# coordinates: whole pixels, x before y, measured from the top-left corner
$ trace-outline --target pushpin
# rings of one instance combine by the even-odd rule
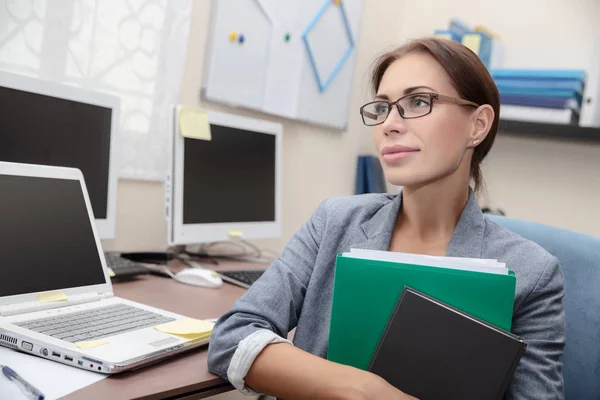
[[[229,38],[232,42],[236,40],[237,38],[237,33],[235,31],[231,31],[229,34]]]
[[[240,34],[238,38],[239,43],[242,44],[243,44],[245,39],[243,34]]]
[[[339,5],[341,0],[333,0],[333,3],[337,5]]]
[[[290,38],[291,40],[291,35],[288,33],[286,33],[284,37],[285,41],[288,42],[289,42]]]

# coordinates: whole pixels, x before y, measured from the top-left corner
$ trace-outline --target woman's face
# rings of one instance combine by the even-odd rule
[[[374,127],[374,141],[387,180],[394,185],[410,187],[419,187],[443,179],[459,170],[468,176],[472,153],[473,113],[476,108],[435,101],[430,114],[414,119],[404,119],[399,115],[397,107],[392,107],[389,115],[383,123]],[[430,92],[453,97],[460,97],[452,85],[449,76],[437,61],[429,53],[413,52],[394,62],[388,67],[383,76],[375,99],[394,101],[409,93]],[[418,103],[419,107],[427,107],[426,103]]]

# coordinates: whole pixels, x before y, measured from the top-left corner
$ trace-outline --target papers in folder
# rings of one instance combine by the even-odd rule
[[[511,328],[516,282],[515,274],[502,263],[496,260],[441,257],[370,250],[354,249],[337,257],[335,275],[327,359],[362,369],[367,369],[373,354],[404,288],[409,287],[414,289],[507,331]]]

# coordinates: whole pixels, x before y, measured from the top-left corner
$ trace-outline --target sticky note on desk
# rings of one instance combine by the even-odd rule
[[[115,275],[115,273],[111,267],[108,267],[108,273],[109,277],[114,277]]]
[[[78,348],[83,349],[88,349],[98,347],[110,343],[105,340],[93,340],[91,341],[86,341],[76,342],[75,344]]]
[[[208,116],[205,110],[191,108],[181,108],[179,111],[179,128],[182,135],[187,138],[205,140],[209,141],[212,139],[210,125],[208,121]]]
[[[154,328],[159,331],[165,333],[190,339],[196,339],[202,337],[209,337],[215,324],[212,322],[189,318],[182,319],[155,326]]]
[[[41,293],[37,295],[37,301],[43,303],[55,302],[62,301],[67,301],[68,299],[65,293],[60,291],[58,292],[51,292]]]

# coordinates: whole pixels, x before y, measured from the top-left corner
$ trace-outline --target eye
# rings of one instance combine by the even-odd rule
[[[430,100],[428,96],[415,96],[410,98],[410,102],[409,103],[410,107],[415,108],[425,108],[430,106]]]
[[[386,114],[387,114],[389,105],[386,103],[376,103],[373,108],[374,108],[375,113],[379,115]]]

